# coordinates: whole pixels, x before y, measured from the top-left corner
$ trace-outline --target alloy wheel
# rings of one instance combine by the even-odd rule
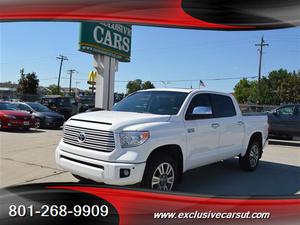
[[[250,157],[249,159],[250,165],[252,168],[256,166],[258,162],[259,156],[259,147],[257,145],[253,145],[250,150],[250,154],[249,157]]]
[[[152,179],[151,185],[152,189],[159,190],[170,191],[172,188],[174,184],[175,178],[175,174],[173,166],[170,163],[164,162],[160,164],[159,164],[153,174]]]

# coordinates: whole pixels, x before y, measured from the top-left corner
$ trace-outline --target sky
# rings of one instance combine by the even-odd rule
[[[267,75],[270,71],[282,68],[292,71],[300,69],[300,28],[294,28],[259,31],[217,31],[182,29],[141,26],[133,26],[131,54],[131,63],[119,63],[119,69],[116,74],[115,91],[125,92],[127,81],[137,79],[153,81],[156,87],[164,87],[199,88],[199,80],[203,81],[206,87],[200,87],[207,90],[231,92],[239,79],[225,79],[230,78],[250,77],[257,76],[259,54],[255,45],[260,42],[262,35],[269,46],[264,48],[262,68],[262,74]],[[24,68],[26,72],[36,72],[42,86],[47,86],[51,84],[57,84],[59,61],[55,58],[60,54],[67,56],[69,60],[63,63],[61,86],[68,87],[69,83],[67,70],[75,68],[78,72],[73,77],[72,86],[87,89],[87,77],[89,72],[94,69],[92,55],[78,51],[80,23],[72,22],[8,22],[0,24],[0,82],[8,81],[17,82],[20,76],[19,69]],[[198,80],[196,81],[183,81],[181,80]],[[172,81],[167,83],[161,81]]]

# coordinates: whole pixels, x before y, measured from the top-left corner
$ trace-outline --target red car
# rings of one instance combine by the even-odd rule
[[[28,130],[33,127],[35,127],[36,120],[35,120],[34,116],[29,113],[25,112],[17,111],[15,109],[15,105],[12,104],[7,102],[0,102],[0,129],[19,129]]]

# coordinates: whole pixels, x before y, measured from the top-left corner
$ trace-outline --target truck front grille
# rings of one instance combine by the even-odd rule
[[[77,127],[78,126],[65,125],[64,130],[63,137],[63,141],[64,143],[83,148],[97,151],[101,151],[110,152],[114,150],[115,146],[115,144],[113,132],[94,129]]]

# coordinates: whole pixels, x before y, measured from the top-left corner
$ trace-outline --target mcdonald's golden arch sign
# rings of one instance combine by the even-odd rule
[[[88,75],[88,84],[95,84],[96,83],[96,79],[97,73],[96,71],[91,71]]]

